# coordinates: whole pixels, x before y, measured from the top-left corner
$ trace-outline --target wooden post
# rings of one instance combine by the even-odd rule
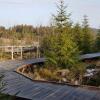
[[[0,58],[1,58],[2,61],[2,47],[0,48],[1,50],[0,49],[1,53],[0,52],[1,56]]]
[[[38,50],[39,54],[39,59],[40,57],[40,48],[38,46],[38,48],[39,52]]]
[[[11,49],[12,57],[12,61],[14,58],[14,49],[12,45],[12,51]]]
[[[21,59],[23,59],[23,47],[21,45]]]
[[[38,57],[38,45],[37,47],[37,59]]]

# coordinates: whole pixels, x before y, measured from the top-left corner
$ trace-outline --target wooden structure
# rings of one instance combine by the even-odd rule
[[[86,63],[86,67],[87,69],[85,74],[84,77],[88,80],[94,77],[99,73],[100,73],[100,53],[91,53],[89,54],[85,54],[80,56],[80,60],[81,60]]]
[[[0,71],[6,71],[4,72],[11,70],[9,71],[14,71],[18,68],[20,67],[18,66],[26,65],[30,64],[28,65],[32,64],[36,64],[43,63],[47,60],[44,58],[35,58],[35,59],[21,60],[14,60],[4,61],[0,62]]]
[[[35,50],[38,52],[36,52],[37,54],[37,58],[41,57],[40,56],[39,49],[39,43],[38,42],[34,42],[33,45],[29,45],[19,46],[0,46],[1,52],[7,53],[11,53],[11,58],[13,61],[14,57],[14,53],[20,53],[20,58],[23,59],[23,53],[27,52],[31,52]]]
[[[15,72],[16,68],[19,68],[17,67],[22,66],[28,64],[35,64],[42,63],[46,61],[47,60],[43,58],[40,58],[36,59],[32,59],[26,60],[14,61],[14,60],[12,61],[0,62],[0,71],[3,72],[4,75],[3,82],[6,83],[6,84],[2,90],[2,93],[12,95],[16,95],[18,97],[27,98],[25,99],[32,100],[100,100],[100,90],[98,89],[93,88],[89,88],[85,87],[86,88],[80,87],[76,87],[68,85],[64,85],[49,83],[40,82],[36,81],[32,81],[32,80],[27,78],[22,75]]]
[[[93,64],[97,66],[100,66],[100,53],[91,53],[89,54],[85,54],[80,56],[80,60],[81,60],[86,63],[89,64]]]
[[[89,54],[84,54],[80,56],[80,60],[87,60],[85,59],[89,60],[87,59],[93,59],[100,58],[100,53],[91,53]]]

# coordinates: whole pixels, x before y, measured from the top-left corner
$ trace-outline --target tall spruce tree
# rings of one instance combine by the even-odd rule
[[[78,48],[75,42],[73,42],[73,38],[68,35],[65,33],[58,35],[53,34],[53,35],[46,36],[42,41],[41,47],[43,51],[44,52],[42,52],[47,59],[48,59],[48,63],[50,66],[54,66],[62,68],[69,68],[76,64],[78,62],[79,52]]]
[[[56,32],[58,33],[62,33],[65,32],[63,31],[68,32],[68,30],[69,30],[71,26],[70,17],[71,14],[66,12],[66,10],[67,6],[65,5],[64,0],[60,0],[58,4],[57,5],[57,15],[53,15],[54,17],[54,21],[56,29]]]
[[[96,42],[95,43],[95,47],[97,52],[100,52],[100,30],[99,28],[97,35]]]
[[[79,23],[75,23],[77,24],[73,27],[73,35],[75,43],[78,45],[80,51],[82,51],[83,47],[82,49],[83,39],[83,35],[82,28]]]
[[[83,50],[83,53],[89,53],[93,50],[91,50],[93,41],[93,37],[91,33],[91,31],[89,27],[88,20],[87,16],[85,14],[83,21],[83,42],[82,46]]]
[[[68,68],[72,66],[76,63],[77,63],[79,54],[78,48],[75,42],[73,42],[73,38],[74,37],[70,36],[69,29],[70,31],[71,27],[69,23],[70,23],[69,20],[71,19],[69,19],[67,14],[65,14],[65,8],[67,8],[63,5],[65,4],[63,0],[60,0],[60,4],[58,6],[57,4],[58,13],[55,17],[54,21],[55,23],[55,27],[57,31],[60,34],[52,34],[43,39],[42,44],[42,46],[41,44],[43,52],[46,57],[47,59],[48,57],[49,66],[51,63],[51,65],[63,68]]]

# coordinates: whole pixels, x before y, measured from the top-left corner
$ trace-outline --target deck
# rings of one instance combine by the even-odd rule
[[[0,71],[13,71],[20,66],[28,64],[36,64],[45,62],[47,60],[44,58],[35,58],[35,59],[21,60],[12,60],[0,62]]]
[[[3,93],[12,95],[16,95],[16,96],[25,98],[33,100],[100,100],[100,90],[96,90],[92,89],[92,90],[80,87],[75,87],[67,85],[54,84],[50,83],[46,83],[33,81],[19,74],[14,71],[17,67],[22,66],[20,65],[31,64],[31,63],[34,64],[44,62],[45,60],[44,58],[40,58],[38,59],[34,59],[18,61],[12,61],[4,62],[0,63],[0,68],[1,72],[3,70],[5,77],[3,78],[3,82],[6,82],[6,86],[5,86],[3,91],[1,92]]]

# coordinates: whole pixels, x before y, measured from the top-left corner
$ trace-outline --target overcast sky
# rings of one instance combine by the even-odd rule
[[[60,0],[0,0],[0,25],[2,25],[8,27],[18,24],[23,24],[40,25],[45,25],[49,24],[50,20],[52,14],[56,12],[56,5],[55,3]],[[68,6],[68,11],[72,13],[72,14],[71,18],[74,23],[79,22],[81,22],[83,18],[83,15],[88,15],[89,21],[91,26],[97,28],[100,26],[100,0],[65,0],[65,2]]]

